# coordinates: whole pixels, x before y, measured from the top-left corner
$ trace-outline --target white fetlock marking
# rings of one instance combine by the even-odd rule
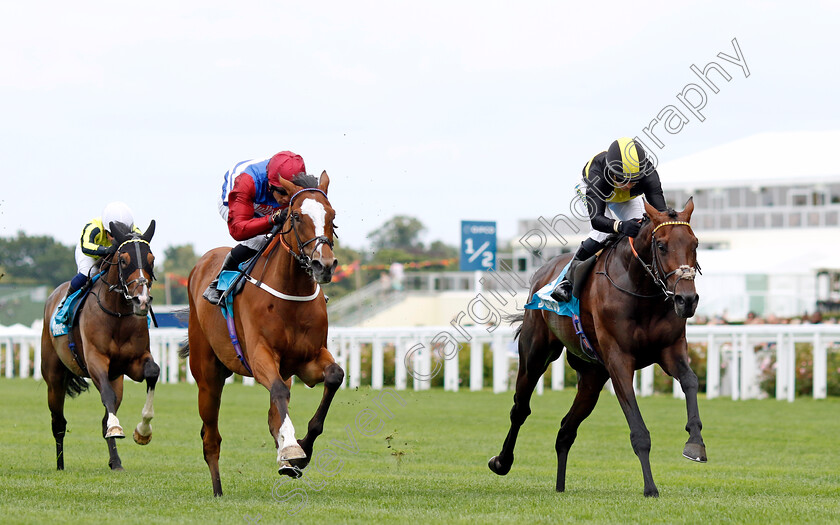
[[[120,436],[124,436],[124,433],[119,421],[115,414],[109,412],[108,417],[106,424],[106,437]]]
[[[147,394],[147,399],[141,413],[142,421],[137,425],[136,429],[140,435],[145,436],[143,437],[150,435],[152,431],[150,423],[151,420],[154,416],[153,402],[154,394],[154,390],[150,390]]]
[[[287,414],[282,425],[278,431],[277,439],[278,447],[278,454],[277,458],[278,464],[282,464],[286,459],[283,454],[284,449],[291,446],[299,446],[295,437],[295,430],[290,417],[289,414]]]

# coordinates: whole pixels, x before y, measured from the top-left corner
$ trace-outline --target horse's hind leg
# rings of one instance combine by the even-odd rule
[[[705,446],[701,435],[702,425],[699,415],[699,409],[697,401],[697,394],[699,387],[699,382],[696,375],[690,367],[688,361],[686,344],[683,339],[677,347],[666,349],[663,353],[662,365],[664,370],[673,377],[678,379],[685,395],[686,400],[687,418],[686,430],[689,434],[689,438],[685,445],[683,456],[691,460],[699,462],[707,462]]]
[[[568,354],[569,361],[575,370],[580,371],[580,377],[575,398],[571,407],[562,420],[557,436],[555,447],[558,462],[557,468],[556,491],[561,492],[565,491],[566,466],[569,451],[575,440],[579,426],[591,413],[597,403],[601,391],[608,378],[606,370],[599,365],[585,363],[571,354]]]
[[[499,475],[505,475],[509,472],[514,460],[514,450],[519,430],[531,412],[530,407],[530,399],[539,380],[546,370],[550,362],[554,360],[562,353],[563,345],[556,339],[551,342],[541,344],[533,339],[534,335],[529,331],[523,330],[519,338],[519,352],[520,358],[513,406],[510,413],[511,425],[499,455],[489,459],[488,466],[493,472]],[[543,341],[547,340],[547,334],[543,334]]]
[[[315,413],[308,424],[307,434],[298,442],[306,455],[306,458],[291,461],[292,466],[302,469],[309,463],[316,438],[322,434],[326,416],[334,396],[344,380],[344,371],[337,363],[333,362],[327,351],[323,349],[329,358],[329,363],[324,367],[320,367],[322,371],[319,378],[301,378],[309,384],[308,380],[317,379],[311,383],[314,384],[323,380],[324,388],[322,399]]]
[[[197,352],[195,346],[191,343],[190,367],[199,389],[198,396],[199,414],[203,422],[200,433],[203,444],[203,455],[210,472],[214,496],[223,496],[220,478],[219,463],[221,437],[218,426],[218,418],[224,382],[229,373],[218,360],[212,350],[208,348],[206,352],[201,353]],[[200,362],[200,354],[207,355],[205,362]]]
[[[141,445],[145,445],[150,442],[152,435],[152,428],[150,422],[154,415],[153,403],[155,387],[157,381],[159,377],[160,369],[149,354],[145,361],[141,361],[142,365],[142,374],[141,379],[145,379],[147,386],[147,397],[141,415],[142,419],[135,429],[133,435],[134,441]],[[134,379],[134,375],[128,375]]]
[[[63,444],[66,431],[66,421],[63,412],[66,394],[67,377],[69,372],[59,360],[51,345],[47,346],[42,341],[42,376],[47,384],[48,396],[48,404],[51,415],[51,425],[56,447],[57,470],[64,470]]]

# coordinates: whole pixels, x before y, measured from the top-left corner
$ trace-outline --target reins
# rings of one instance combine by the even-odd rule
[[[651,233],[651,255],[652,261],[650,265],[641,258],[635,248],[633,238],[628,236],[628,243],[634,257],[642,266],[653,281],[660,289],[660,293],[649,295],[637,293],[621,287],[611,278],[608,272],[609,258],[615,250],[618,243],[614,244],[608,253],[604,266],[604,271],[598,273],[603,274],[614,287],[623,292],[638,298],[652,298],[664,295],[666,301],[673,299],[676,294],[676,288],[680,280],[694,280],[696,275],[700,270],[700,266],[696,262],[694,268],[687,265],[682,265],[673,271],[665,273],[656,250],[656,231],[665,226],[686,226],[691,228],[690,223],[683,221],[667,221],[656,226]],[[677,279],[674,284],[673,291],[668,289],[667,281],[672,275],[677,275]]]

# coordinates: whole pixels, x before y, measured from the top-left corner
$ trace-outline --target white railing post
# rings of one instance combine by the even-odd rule
[[[349,359],[350,362],[349,367],[349,385],[350,389],[357,388],[361,385],[361,348],[357,339],[353,337],[350,342]]]
[[[551,390],[563,390],[565,386],[565,366],[566,358],[562,354],[559,358],[552,362],[551,367]]]
[[[713,399],[720,396],[720,351],[715,341],[715,336],[710,332],[707,336],[707,370],[706,393],[707,399]]]
[[[30,365],[29,353],[30,347],[27,340],[21,340],[19,344],[19,378],[29,378],[29,363]]]
[[[641,370],[639,375],[640,383],[640,396],[645,397],[652,396],[654,392],[654,365],[649,365]]]
[[[776,341],[776,400],[786,399],[788,386],[787,383],[788,378],[787,369],[789,363],[785,338],[783,333],[778,333]]]
[[[384,350],[382,340],[378,337],[374,336],[372,343],[371,358],[371,387],[374,389],[379,390],[383,389],[384,383]]]
[[[483,373],[483,343],[477,337],[473,337],[470,343],[470,391],[481,391],[483,387],[483,382],[484,378]]]
[[[820,333],[816,332],[813,336],[813,393],[814,399],[825,399],[827,396],[827,348],[823,341]]]
[[[34,379],[38,380],[42,379],[41,368],[41,341],[40,337],[36,337],[34,347],[34,354],[33,377]]]
[[[399,337],[397,337],[394,342],[395,346],[395,390],[405,390],[407,387],[407,373],[405,361],[407,353],[408,339]]]
[[[730,366],[730,378],[731,396],[733,400],[739,400],[741,391],[740,386],[740,361],[741,357],[733,337],[730,346],[731,358],[729,362]]]
[[[493,390],[495,394],[508,391],[508,382],[509,364],[506,346],[502,340],[499,333],[495,333],[491,343],[493,358]]]
[[[6,345],[6,349],[5,356],[6,354],[5,367],[5,377],[11,379],[14,375],[14,343],[12,338],[8,338],[5,343]]]

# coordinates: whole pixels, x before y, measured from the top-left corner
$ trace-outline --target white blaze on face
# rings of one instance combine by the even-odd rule
[[[325,236],[326,210],[323,205],[323,204],[313,199],[305,199],[301,205],[301,213],[309,216],[313,222],[315,230],[315,237]],[[317,249],[318,255],[321,255],[321,250],[322,246],[319,244]]]

